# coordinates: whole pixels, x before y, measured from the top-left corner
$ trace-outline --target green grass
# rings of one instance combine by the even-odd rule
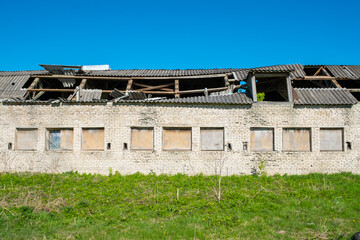
[[[360,176],[346,173],[328,175],[318,174],[295,176],[237,176],[223,177],[221,183],[221,200],[219,203],[216,192],[218,184],[216,176],[157,175],[147,175],[137,174],[125,176],[115,174],[111,176],[91,175],[73,173],[55,174],[12,174],[2,173],[0,177],[0,239],[182,239],[350,239],[354,233],[360,231]],[[179,189],[179,197],[177,200],[177,189]]]

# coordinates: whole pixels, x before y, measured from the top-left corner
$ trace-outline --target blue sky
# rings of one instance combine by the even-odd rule
[[[141,68],[170,69],[251,67],[280,64],[300,63],[305,64],[360,64],[360,1],[288,1],[198,1],[194,0],[170,1],[75,1],[14,1],[2,0],[0,5],[2,9],[0,16],[0,70],[18,70],[41,69],[37,64],[89,65],[94,64],[110,64],[112,69],[137,69]]]

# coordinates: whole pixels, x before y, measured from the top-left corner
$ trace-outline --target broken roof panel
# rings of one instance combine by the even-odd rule
[[[46,70],[52,74],[65,74],[65,71],[70,70],[75,71],[72,69],[79,69],[82,67],[80,66],[59,65],[48,65],[40,64],[40,66],[44,68]]]
[[[157,99],[159,98],[154,99],[136,100],[130,101],[132,100],[128,100],[120,99],[115,102],[141,102],[164,103],[185,104],[220,104],[241,105],[246,105],[251,104],[253,103],[251,99],[246,94],[242,93],[236,93],[229,95],[207,96],[186,97],[184,98],[162,99]]]
[[[80,92],[80,101],[84,101],[86,102],[95,100],[99,100],[101,99],[102,91],[101,89],[82,89]]]
[[[344,88],[295,88],[296,93],[297,93],[299,98],[294,100],[294,104],[299,105],[352,105],[358,102],[356,98],[347,90]]]

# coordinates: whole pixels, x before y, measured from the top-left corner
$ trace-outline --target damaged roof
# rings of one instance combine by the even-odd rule
[[[134,100],[130,100],[120,99],[115,102],[132,102],[163,103],[186,104],[217,104],[242,105],[242,104],[246,105],[251,104],[253,103],[252,99],[247,96],[246,94],[242,93],[233,93],[235,94],[228,95],[224,95],[204,96],[184,97],[184,98],[161,99],[162,98],[154,99]]]
[[[79,69],[66,69],[73,66],[62,66],[61,72],[54,71],[53,74],[57,74],[71,76],[82,76],[73,78],[71,77],[64,78],[53,76],[61,82],[62,86],[56,85],[64,94],[56,96],[55,99],[62,98],[68,102],[75,99],[76,93],[73,88],[79,84],[83,76],[92,76],[97,79],[104,80],[108,77],[124,77],[126,81],[133,77],[147,77],[155,79],[158,77],[164,80],[167,77],[185,77],[194,76],[194,80],[182,83],[188,83],[195,82],[200,75],[201,82],[205,82],[204,87],[200,87],[194,88],[193,93],[191,88],[182,88],[175,90],[174,83],[164,82],[162,89],[160,83],[156,86],[150,85],[146,87],[147,82],[136,82],[134,85],[144,87],[141,89],[136,87],[134,93],[129,92],[125,81],[125,87],[121,84],[122,87],[117,95],[125,94],[125,89],[130,95],[121,99],[117,99],[116,102],[125,102],[134,101],[183,104],[252,104],[251,98],[242,93],[237,93],[214,96],[203,96],[208,94],[208,84],[210,87],[210,92],[219,93],[223,91],[227,92],[229,89],[235,92],[242,87],[240,81],[245,81],[249,73],[287,73],[291,80],[306,80],[307,74],[307,69],[323,67],[330,74],[326,74],[333,79],[348,80],[360,80],[360,65],[312,65],[288,64],[251,68],[231,68],[209,69],[187,69],[183,70],[175,69],[171,70],[161,69],[104,70],[82,70],[80,66],[75,66]],[[41,76],[48,77],[48,83],[55,83],[51,73],[46,70],[36,70],[34,71],[0,71],[0,99],[12,99],[25,100],[29,98],[28,89],[35,76],[42,78]],[[301,105],[344,105],[357,103],[356,98],[347,90],[343,88],[296,88],[295,90],[299,98],[294,100],[294,104]],[[103,85],[95,85],[91,82],[85,88],[81,89],[80,94],[77,99],[81,102],[92,102],[103,101],[112,98],[102,99],[109,94],[117,85],[108,88]],[[228,85],[214,86],[207,82],[211,77],[214,78],[215,85],[224,84],[224,77],[229,79],[232,85],[228,89]],[[135,97],[137,93],[159,94],[160,98]],[[164,98],[166,91],[170,92],[173,97],[178,93],[178,97],[173,98]],[[33,92],[41,92],[42,86],[41,89],[32,89]],[[353,92],[357,92],[357,89],[349,89]],[[70,94],[71,98],[63,95]],[[49,92],[54,91],[54,89],[49,89]],[[57,65],[45,65],[52,67]],[[141,92],[144,88],[145,93]],[[75,78],[81,79],[76,81]],[[46,100],[45,96],[42,100]]]

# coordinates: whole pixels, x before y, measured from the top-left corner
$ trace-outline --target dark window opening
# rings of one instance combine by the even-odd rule
[[[256,78],[256,89],[258,96],[262,95],[260,100],[263,99],[263,101],[287,101],[289,100],[287,86],[285,77],[281,78],[272,77],[269,77],[265,78]],[[264,97],[263,95],[262,93],[264,93]]]

